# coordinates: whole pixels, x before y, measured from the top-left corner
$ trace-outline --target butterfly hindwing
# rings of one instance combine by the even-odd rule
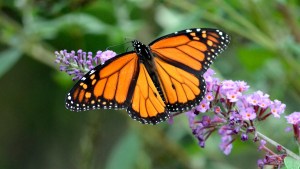
[[[135,85],[135,80],[138,73],[138,57],[135,52],[129,52],[117,56],[110,60],[105,63],[104,65],[100,65],[91,70],[77,82],[73,88],[68,94],[66,100],[66,107],[71,110],[76,111],[80,111],[101,108],[119,109],[126,108],[129,102],[128,98],[132,95],[133,89],[134,84]]]
[[[182,69],[174,66],[166,62],[159,58],[154,58],[153,60],[156,68],[157,74],[162,90],[164,94],[165,102],[169,110],[173,112],[188,110],[198,105],[203,98],[205,93],[205,82],[202,76],[193,74]]]
[[[159,93],[156,86],[155,85],[148,72],[146,67],[143,63],[139,63],[139,73],[132,97],[131,102],[127,110],[129,114],[132,118],[137,120],[143,123],[149,124],[155,124],[164,121],[168,118],[169,118],[169,113],[164,102]]]

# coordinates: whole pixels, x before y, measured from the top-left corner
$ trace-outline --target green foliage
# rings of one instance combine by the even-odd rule
[[[94,16],[82,13],[70,13],[72,14],[67,14],[60,17],[55,18],[51,20],[38,20],[32,24],[31,24],[29,30],[28,28],[28,33],[31,34],[35,34],[41,38],[46,39],[52,39],[58,36],[59,31],[67,31],[72,30],[75,26],[75,30],[79,32],[84,32],[87,34],[103,34],[109,30],[109,25],[107,25],[99,20],[95,17]]]
[[[128,169],[135,168],[134,166],[138,163],[137,159],[139,159],[139,151],[141,148],[140,140],[139,139],[135,132],[131,131],[130,132],[126,134],[123,138],[121,138],[112,151],[108,161],[107,162],[106,169],[115,169],[120,167],[121,165],[123,169]]]
[[[287,169],[300,169],[300,161],[298,160],[296,160],[290,157],[286,157],[284,160],[284,162],[286,166]]]
[[[232,155],[226,156],[218,150],[219,138],[212,136],[205,149],[200,149],[192,135],[184,115],[175,119],[174,125],[163,124],[155,126],[143,126],[132,120],[123,111],[108,111],[104,110],[79,113],[68,112],[64,107],[65,95],[72,86],[71,78],[58,71],[58,67],[54,63],[54,50],[82,50],[95,52],[119,44],[124,44],[110,49],[119,53],[124,52],[131,43],[123,43],[136,38],[147,44],[157,37],[177,30],[194,27],[210,27],[219,28],[231,35],[232,39],[229,49],[218,58],[214,66],[223,78],[247,81],[254,90],[262,90],[270,94],[270,98],[280,100],[288,105],[288,113],[299,110],[300,94],[300,26],[299,19],[300,4],[297,0],[285,1],[256,1],[252,0],[238,1],[219,0],[205,1],[200,0],[192,1],[168,0],[161,1],[149,0],[115,0],[111,1],[91,0],[84,1],[76,0],[69,1],[5,0],[0,2],[0,93],[1,117],[3,121],[0,125],[0,168],[100,168],[194,168],[256,168],[256,161],[261,154],[257,150],[255,145],[248,142],[235,142]],[[275,138],[292,150],[296,151],[296,146],[291,143],[291,133],[285,133],[284,129],[286,125],[284,120],[272,119],[262,129],[265,134]],[[299,163],[286,157],[285,164],[288,169],[299,168]],[[100,116],[96,118],[85,118],[94,115]]]
[[[20,51],[16,50],[14,50],[10,49],[0,53],[0,78],[8,71],[13,67],[16,62],[20,59],[21,55]]]
[[[270,60],[274,54],[267,50],[259,46],[255,46],[245,45],[245,46],[238,49],[237,50],[239,57],[243,66],[249,71],[254,71],[258,69],[260,69],[266,65],[266,62]],[[253,62],[254,59],[257,62]]]

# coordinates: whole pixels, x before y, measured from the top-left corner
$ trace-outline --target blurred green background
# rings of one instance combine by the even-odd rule
[[[262,157],[262,153],[257,151],[257,146],[251,141],[245,142],[235,141],[232,153],[227,157],[218,149],[219,137],[215,134],[209,138],[205,149],[200,148],[191,133],[185,115],[175,117],[173,126],[165,122],[155,126],[143,125],[129,118],[125,111],[116,111],[100,110],[76,113],[65,110],[64,103],[66,94],[74,83],[69,76],[58,70],[58,66],[54,64],[54,51],[63,49],[91,51],[104,50],[108,47],[122,43],[133,38],[148,43],[162,35],[183,29],[195,27],[209,27],[221,29],[231,35],[232,41],[229,48],[213,63],[213,68],[218,71],[218,75],[225,79],[242,80],[247,81],[253,91],[260,90],[270,94],[271,99],[278,99],[287,104],[287,114],[300,109],[300,28],[300,2],[296,0],[279,0],[269,1],[257,0],[231,1],[213,0],[209,1],[201,0],[159,0],[124,0],[73,0],[67,1],[37,0],[0,0],[0,111],[1,115],[0,130],[0,169],[31,169],[35,168],[52,169],[133,169],[164,169],[233,168],[256,168],[256,160]],[[286,124],[284,119],[269,118],[264,124],[259,124],[260,131],[296,152],[296,148],[291,133],[285,133]],[[124,52],[129,44],[111,48],[118,53]]]

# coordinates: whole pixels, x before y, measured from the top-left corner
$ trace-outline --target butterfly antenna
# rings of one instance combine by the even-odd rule
[[[131,37],[126,37],[125,36],[124,41],[130,42],[136,39]]]
[[[105,49],[107,50],[111,49],[111,48],[123,45],[127,43],[128,42],[123,42],[125,43],[121,43],[114,45],[109,46]]]
[[[127,47],[126,50],[126,52],[128,52],[130,47]]]
[[[135,38],[129,37],[125,37],[124,40],[125,42],[129,42],[128,43],[133,41],[134,39],[135,41]],[[126,52],[128,52],[130,50],[128,49],[132,47],[130,46],[126,48]]]

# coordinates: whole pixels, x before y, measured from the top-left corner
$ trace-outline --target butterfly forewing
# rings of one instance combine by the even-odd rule
[[[133,89],[132,89],[136,82],[136,77],[138,73],[138,56],[133,52],[126,53],[116,56],[113,60],[107,61],[104,65],[100,65],[96,67],[90,71],[78,81],[68,94],[66,101],[66,107],[71,110],[76,111],[80,111],[99,108],[113,108],[115,109],[126,108],[129,102],[128,98],[132,95]]]
[[[197,105],[198,105],[205,95],[205,82],[202,75],[209,67],[218,54],[227,48],[230,40],[227,34],[219,30],[206,28],[202,29],[198,28],[199,29],[189,29],[176,32],[162,37],[149,44],[153,57],[153,61],[160,85],[162,89],[167,107],[172,112],[188,110]]]
[[[203,74],[208,68],[217,55],[227,48],[230,40],[229,36],[227,34],[220,30],[205,28],[195,28],[179,31],[162,37],[150,43],[150,47],[154,57],[158,57],[162,59],[168,63],[180,68],[184,69],[192,73],[197,73]]]

